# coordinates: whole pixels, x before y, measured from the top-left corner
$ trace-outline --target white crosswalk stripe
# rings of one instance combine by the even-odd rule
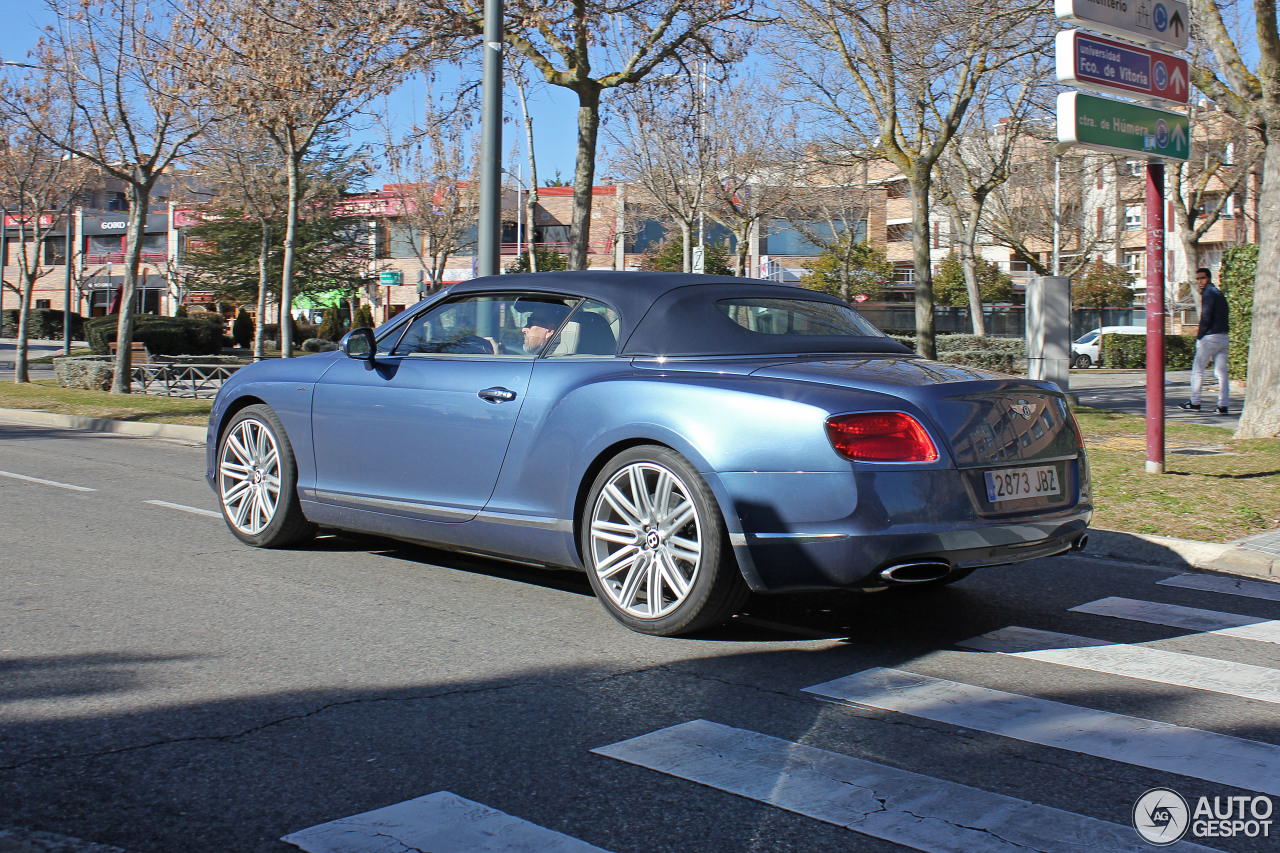
[[[1270,794],[1280,795],[1280,746],[1037,698],[886,668],[876,668],[807,688],[806,692],[834,701],[891,711],[1038,744]]]
[[[1128,827],[750,731],[697,719],[598,749],[593,752],[745,797],[929,853],[1011,853],[1015,851],[1050,853],[1146,853],[1151,849]],[[1165,849],[1187,851],[1206,851],[1202,846],[1181,842]]]
[[[1185,574],[1159,581],[1161,585],[1240,596],[1272,601],[1280,601],[1280,583],[1269,581],[1254,581],[1220,575]]]
[[[603,849],[469,800],[447,791],[433,794],[312,827],[285,836],[281,840],[311,853],[385,853],[392,850],[416,850],[437,853],[485,853],[491,851],[524,851],[543,853],[608,853]]]
[[[1155,648],[1111,643],[1104,640],[1014,626],[1001,629],[958,643],[961,647],[992,652],[1102,673],[1209,691],[1271,703],[1280,704],[1280,669],[1213,659]]]
[[[1280,622],[1241,615],[1164,603],[1150,602],[1118,597],[1110,597],[1071,608],[1072,611],[1180,628],[1202,633],[1280,644]]]

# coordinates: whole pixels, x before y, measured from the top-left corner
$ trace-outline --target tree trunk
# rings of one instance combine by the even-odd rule
[[[25,269],[26,261],[21,275],[21,288],[18,314],[17,335],[15,347],[15,370],[14,379],[15,383],[29,383],[29,323],[30,309],[34,286],[34,277]],[[25,240],[23,246],[25,250]]]
[[[681,220],[680,224],[682,239],[682,272],[687,273],[692,272],[692,228],[690,223],[686,220]]]
[[[529,190],[524,211],[526,220],[526,239],[530,272],[537,272],[536,249],[536,232],[535,213],[538,200],[538,187],[532,118],[527,109],[522,74],[518,73],[514,76],[525,127],[527,157],[529,168]]]
[[[1190,228],[1184,224],[1180,231],[1180,241],[1189,277],[1191,282],[1195,281],[1195,273],[1199,266],[1199,235],[1194,232],[1194,224]],[[1192,300],[1198,313],[1201,306],[1201,295],[1197,286],[1192,282],[1189,287]],[[1178,295],[1176,288],[1183,282],[1175,282],[1175,301]]]
[[[134,321],[134,304],[136,297],[141,250],[149,204],[150,186],[130,184],[130,210],[125,262],[125,275],[120,298],[119,318],[117,328],[117,356],[114,366],[111,393],[124,394],[131,393],[132,370],[131,359],[131,349]]]
[[[291,358],[293,345],[292,320],[293,274],[297,225],[299,209],[299,154],[292,150],[286,153],[288,192],[286,220],[286,229],[283,252],[281,291],[280,348],[282,358]]]
[[[986,337],[985,322],[979,284],[977,278],[977,265],[975,248],[970,236],[960,242],[961,256],[961,261],[968,297],[972,329],[973,335],[981,337]]]
[[[576,162],[568,264],[569,270],[584,270],[588,268],[587,252],[590,236],[592,197],[599,122],[600,86],[593,81],[585,81],[576,87],[579,100]]]
[[[265,325],[268,285],[268,269],[270,249],[270,222],[262,221],[262,241],[260,246],[257,309],[255,324],[253,355],[254,361],[261,361],[265,356]]]
[[[925,358],[936,359],[936,343],[931,272],[929,202],[930,180],[929,173],[911,175],[913,244],[913,263],[915,274],[915,298],[917,337],[917,352]]]
[[[1280,337],[1275,334],[1280,325],[1280,242],[1275,236],[1280,233],[1280,141],[1273,135],[1268,141],[1264,156],[1262,189],[1258,201],[1258,233],[1264,236],[1260,241],[1254,292],[1254,304],[1246,384],[1248,396],[1235,437],[1239,438],[1280,437]],[[1280,110],[1272,110],[1267,117],[1268,129],[1280,129]]]

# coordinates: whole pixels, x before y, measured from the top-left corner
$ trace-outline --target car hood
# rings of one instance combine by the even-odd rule
[[[974,467],[1077,456],[1081,442],[1063,394],[1053,385],[972,368],[916,358],[873,357],[795,361],[766,365],[751,372],[753,376],[823,384],[900,398],[910,403],[930,420],[935,431],[944,435],[957,466]]]

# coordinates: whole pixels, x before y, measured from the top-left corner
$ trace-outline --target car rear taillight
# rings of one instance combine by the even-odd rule
[[[1080,451],[1085,451],[1085,441],[1077,419],[1074,413],[1071,409],[1070,405],[1066,405],[1066,409],[1070,418],[1071,424],[1075,431],[1078,445]]]
[[[910,415],[896,412],[875,412],[838,415],[828,418],[825,424],[829,439],[837,452],[844,458],[857,461],[911,462],[932,462],[939,458],[936,447],[920,423]]]

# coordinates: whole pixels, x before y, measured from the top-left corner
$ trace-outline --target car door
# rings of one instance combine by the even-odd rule
[[[538,336],[524,327],[538,311],[558,327],[575,301],[535,294],[494,293],[463,295],[429,308],[379,341],[375,360],[341,359],[316,383],[312,419],[317,477],[314,499],[346,507],[441,522],[464,522],[479,512],[493,492],[528,386],[534,359],[542,347],[527,350],[523,343]]]

